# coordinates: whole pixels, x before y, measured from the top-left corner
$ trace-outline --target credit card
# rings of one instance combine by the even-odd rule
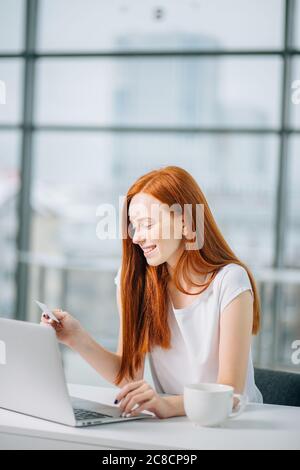
[[[35,301],[42,311],[49,316],[49,318],[57,322],[57,323],[61,323],[60,322],[49,308],[44,304],[36,300],[37,301]]]

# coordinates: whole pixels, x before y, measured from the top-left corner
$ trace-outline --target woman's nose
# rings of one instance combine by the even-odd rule
[[[132,239],[134,244],[135,243],[137,244],[142,242],[145,238],[143,232],[139,230],[135,230],[134,232],[133,239]]]

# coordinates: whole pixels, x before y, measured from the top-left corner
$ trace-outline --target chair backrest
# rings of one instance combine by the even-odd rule
[[[256,384],[263,396],[264,403],[300,407],[300,373],[294,373],[286,372],[255,368],[255,380]]]

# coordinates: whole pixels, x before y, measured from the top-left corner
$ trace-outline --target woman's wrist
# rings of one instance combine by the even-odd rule
[[[185,416],[186,414],[183,403],[183,395],[177,395],[175,396],[163,397],[164,401],[165,400],[168,405],[167,412],[166,411],[167,416],[164,417],[169,418],[177,416]]]
[[[67,345],[73,350],[78,353],[79,353],[87,346],[91,339],[91,338],[87,331],[80,327],[72,336],[70,340]]]

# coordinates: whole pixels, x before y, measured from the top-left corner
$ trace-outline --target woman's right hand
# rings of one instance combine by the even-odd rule
[[[81,336],[83,335],[84,331],[79,321],[73,317],[67,312],[56,308],[53,312],[56,317],[61,323],[57,323],[55,320],[50,319],[48,315],[44,313],[42,314],[40,324],[49,326],[53,327],[56,332],[57,339],[62,343],[71,348],[76,349],[76,345],[80,340]]]

